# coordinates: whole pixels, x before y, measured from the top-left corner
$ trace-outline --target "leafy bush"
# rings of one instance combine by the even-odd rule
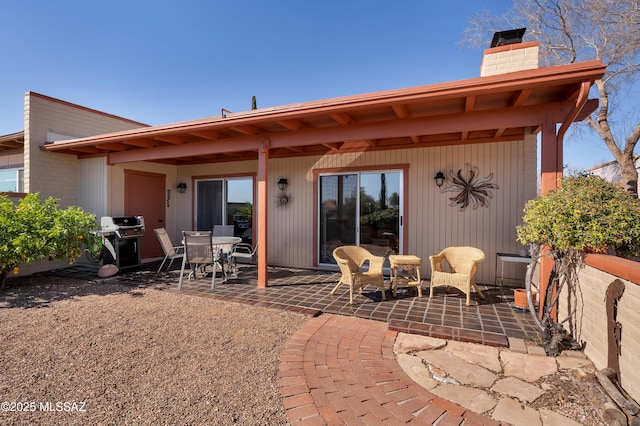
[[[547,245],[551,250],[566,253],[571,250],[585,252],[605,253],[613,250],[620,255],[638,255],[640,251],[640,200],[620,187],[597,176],[580,175],[563,178],[562,186],[551,191],[545,195],[532,200],[526,204],[523,224],[517,228],[518,240],[524,244]]]
[[[51,197],[44,201],[40,201],[39,194],[29,194],[16,205],[7,196],[0,196],[0,289],[4,286],[5,278],[11,273],[18,274],[18,265],[44,259],[59,259],[71,264],[82,255],[82,246],[92,230],[97,228],[95,215],[84,212],[81,208],[73,206],[64,209],[60,209],[56,200]]]
[[[542,332],[542,344],[549,355],[556,355],[563,347],[578,348],[578,344],[567,336],[562,324],[567,323],[572,334],[575,334],[576,301],[572,300],[579,284],[578,273],[585,252],[607,253],[614,252],[619,255],[637,255],[640,251],[640,200],[620,187],[596,176],[578,175],[563,179],[562,186],[526,203],[522,225],[517,228],[518,239],[521,243],[530,245],[530,251],[533,260],[529,266],[525,284],[527,289],[531,288],[532,278],[538,258],[547,255],[541,248],[546,247],[554,263],[546,286],[541,298],[541,317],[534,313],[533,317]],[[562,290],[565,286],[568,312],[565,319],[555,318]],[[533,312],[533,305],[530,299],[530,308]]]

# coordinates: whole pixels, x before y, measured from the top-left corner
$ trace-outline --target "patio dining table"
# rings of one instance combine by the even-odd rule
[[[226,236],[211,236],[212,249],[215,251],[219,251],[220,255],[216,257],[220,263],[223,281],[226,282],[228,278],[228,265],[227,268],[227,272],[225,272],[225,259],[232,250],[234,245],[242,242],[242,238],[238,237]],[[215,274],[215,270],[211,273]],[[182,242],[184,246],[184,239]]]
[[[227,265],[227,272],[225,272],[225,259],[228,258],[228,254],[233,250],[233,246],[243,241],[240,237],[222,236],[212,236],[212,244],[214,251],[217,248],[220,252],[219,260],[221,267],[223,279],[223,282],[226,282],[228,278],[228,273],[229,265]],[[226,263],[228,264],[228,260]]]

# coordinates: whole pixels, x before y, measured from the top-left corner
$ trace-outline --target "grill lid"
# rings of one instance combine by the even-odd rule
[[[103,233],[115,233],[118,237],[137,236],[141,235],[145,232],[144,220],[143,216],[123,216],[117,217],[103,216],[101,219],[101,227]]]

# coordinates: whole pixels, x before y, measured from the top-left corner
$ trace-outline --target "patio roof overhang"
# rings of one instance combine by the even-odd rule
[[[0,136],[0,150],[4,155],[10,151],[20,150],[21,151],[24,147],[24,131],[19,131],[21,132],[17,132]]]
[[[447,145],[507,141],[522,138],[526,128],[538,131],[544,123],[564,123],[583,119],[597,108],[597,101],[584,101],[584,84],[590,85],[604,75],[605,67],[599,60],[537,69],[479,78],[329,99],[235,113],[164,125],[147,127],[78,139],[48,143],[43,146],[44,150],[75,155],[79,157],[107,156],[110,164],[138,161],[151,161],[178,165],[258,159],[259,151],[267,149],[270,158],[274,158]]]

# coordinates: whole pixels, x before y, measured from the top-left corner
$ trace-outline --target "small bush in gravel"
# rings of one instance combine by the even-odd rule
[[[62,210],[55,199],[50,197],[44,201],[39,198],[39,194],[29,194],[15,205],[7,196],[0,196],[0,290],[4,289],[5,279],[11,273],[18,274],[18,265],[44,259],[52,260],[57,259],[63,260],[71,264],[82,255],[82,247],[91,231],[97,228],[95,215],[85,212],[79,207],[71,206]]]

